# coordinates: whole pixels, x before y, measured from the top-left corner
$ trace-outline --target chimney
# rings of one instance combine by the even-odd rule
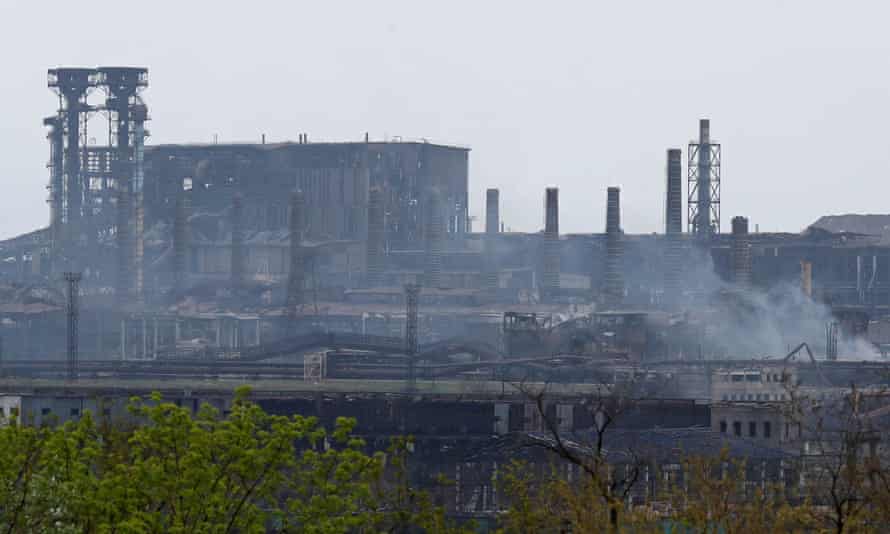
[[[439,192],[434,188],[429,192],[426,210],[425,253],[425,286],[432,288],[442,288],[442,257],[444,234],[444,226],[442,209]]]
[[[606,238],[606,250],[604,290],[604,304],[607,309],[614,309],[621,306],[624,296],[624,283],[622,271],[622,233],[620,223],[620,189],[616,187],[608,187],[607,192]]]
[[[239,193],[234,196],[232,205],[231,220],[231,265],[230,269],[231,279],[231,287],[233,295],[238,294],[243,287],[245,276],[244,237],[243,206],[243,196]]]
[[[296,314],[303,302],[305,279],[304,259],[302,245],[304,232],[305,204],[303,192],[298,190],[291,193],[290,202],[289,237],[289,262],[287,300],[286,305],[289,313]]]
[[[385,260],[385,212],[382,192],[379,187],[374,187],[369,190],[368,210],[367,214],[368,220],[367,255],[366,257],[367,283],[369,287],[377,287],[382,285]]]
[[[669,306],[676,304],[681,292],[680,285],[682,262],[682,174],[681,149],[667,149],[666,184],[665,219],[665,250],[664,273],[664,290],[665,300]]]
[[[560,270],[559,229],[559,203],[558,198],[559,190],[555,187],[550,187],[545,190],[545,226],[543,239],[543,257],[542,298],[551,299],[558,293],[560,287]]]
[[[699,127],[699,138],[697,160],[697,178],[696,182],[697,194],[697,212],[695,226],[697,236],[703,240],[709,240],[713,231],[711,217],[711,161],[710,128],[709,119],[701,119]]]
[[[498,267],[495,249],[495,239],[499,229],[499,190],[492,188],[486,190],[486,223],[484,241],[484,268],[483,281],[485,290],[491,292],[496,292],[498,285]]]
[[[733,283],[741,287],[746,288],[750,286],[751,280],[751,259],[748,222],[747,218],[740,216],[732,218],[732,249],[731,247]]]
[[[176,204],[173,229],[173,247],[174,251],[173,262],[173,298],[178,299],[185,288],[186,282],[186,274],[188,267],[189,234],[188,227],[188,221],[190,209],[190,203],[189,194],[186,190],[181,190],[177,199]]]

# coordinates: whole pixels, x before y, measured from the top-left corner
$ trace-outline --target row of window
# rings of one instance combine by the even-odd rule
[[[758,373],[735,373],[731,374],[723,374],[723,382],[763,382],[765,377],[765,382],[775,382],[777,383],[785,381],[786,375],[775,373],[768,373],[764,374]]]
[[[80,408],[72,407],[69,411],[69,416],[74,417],[79,417],[81,414]],[[9,407],[9,416],[19,416],[19,407]],[[48,407],[43,407],[41,410],[41,416],[47,416],[52,415],[52,409]],[[7,415],[7,411],[6,407],[0,406],[0,417],[3,417]],[[106,406],[103,410],[103,415],[107,416],[111,416],[111,409]]]
[[[757,422],[751,420],[748,424],[748,437],[755,438],[758,436],[758,427]],[[734,421],[732,424],[733,436],[742,437],[743,423],[739,421]],[[771,422],[766,421],[762,423],[762,438],[771,438]],[[728,426],[727,421],[721,420],[719,424],[721,433],[726,434],[728,430]]]
[[[788,400],[786,393],[779,394],[759,393],[755,394],[751,393],[747,394],[722,394],[722,400],[725,401],[782,401]]]

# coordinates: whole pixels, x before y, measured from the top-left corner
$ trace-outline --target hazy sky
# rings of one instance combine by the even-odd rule
[[[376,139],[395,135],[470,146],[471,212],[481,229],[484,188],[500,187],[504,222],[511,229],[533,231],[543,226],[543,188],[557,184],[561,189],[561,230],[568,233],[604,230],[606,186],[621,185],[624,230],[636,233],[662,230],[665,148],[685,146],[696,134],[699,117],[712,118],[712,137],[723,144],[723,231],[733,215],[746,215],[763,230],[798,231],[824,213],[889,213],[890,127],[890,10],[885,2],[750,1],[551,2],[439,1],[302,1],[156,0],[140,2],[0,0],[0,98],[0,181],[0,236],[9,236],[45,225],[48,146],[41,120],[54,112],[57,101],[45,85],[48,66],[132,65],[149,67],[150,87],[144,94],[151,113],[151,143],[229,141],[296,139],[297,132],[308,132],[312,140],[360,140],[366,130]]]

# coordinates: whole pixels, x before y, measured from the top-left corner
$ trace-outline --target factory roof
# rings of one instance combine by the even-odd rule
[[[434,143],[424,139],[409,139],[400,138],[386,141],[330,141],[301,143],[294,141],[288,141],[271,143],[251,142],[201,143],[163,144],[146,146],[146,152],[157,150],[172,150],[207,149],[224,151],[234,149],[272,150],[301,148],[306,150],[319,147],[358,147],[363,146],[375,148],[404,145],[409,146],[420,146],[424,145],[441,149],[464,151],[469,152],[471,148],[454,144],[446,144]]]

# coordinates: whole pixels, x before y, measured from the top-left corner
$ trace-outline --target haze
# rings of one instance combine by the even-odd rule
[[[47,225],[46,193],[48,148],[41,119],[54,113],[58,102],[46,87],[46,68],[56,66],[133,65],[149,67],[150,143],[225,141],[287,140],[307,131],[312,140],[360,140],[367,131],[373,139],[398,136],[471,146],[471,208],[475,230],[481,230],[484,188],[500,187],[505,225],[513,230],[536,231],[543,226],[543,187],[554,184],[561,188],[562,232],[604,231],[606,185],[621,185],[624,230],[635,233],[662,231],[665,148],[687,146],[702,116],[712,119],[712,136],[723,145],[723,232],[733,214],[750,216],[752,229],[798,231],[824,213],[886,213],[888,166],[885,125],[890,124],[887,13],[884,3],[772,2],[719,3],[709,2],[580,2],[520,4],[515,2],[229,2],[189,1],[51,3],[5,0],[0,5],[3,66],[0,175],[5,188],[0,200],[0,236],[7,237]]]

